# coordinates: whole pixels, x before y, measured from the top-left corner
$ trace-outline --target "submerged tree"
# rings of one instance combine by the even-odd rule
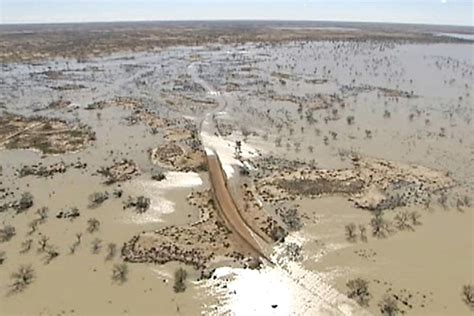
[[[100,227],[100,221],[94,218],[90,218],[87,222],[87,231],[92,234],[93,233],[98,231]]]
[[[45,250],[45,263],[48,264],[55,258],[59,256],[59,253],[54,246],[50,245],[48,245],[48,246]]]
[[[38,252],[41,253],[45,251],[48,244],[48,242],[49,238],[47,236],[43,235],[42,235],[38,241]]]
[[[45,223],[48,217],[48,215],[49,209],[47,207],[43,207],[39,209],[36,212],[39,218],[38,219],[38,223],[41,224]]]
[[[182,268],[180,268],[175,271],[174,275],[175,281],[174,279],[174,284],[173,288],[176,293],[180,293],[185,291],[186,290],[186,286],[185,282],[187,277],[187,271]]]
[[[125,263],[121,263],[119,264],[115,264],[112,271],[112,280],[117,283],[122,284],[127,281],[128,275],[128,267]]]
[[[400,230],[414,230],[412,225],[411,224],[411,216],[409,212],[407,211],[402,211],[404,212],[399,212],[394,218],[395,222],[395,226]]]
[[[13,293],[17,293],[21,292],[27,288],[34,280],[35,276],[34,271],[32,267],[28,265],[23,265],[19,267],[18,271],[15,272],[11,274],[11,278],[12,282],[10,285],[10,292]]]
[[[18,201],[14,207],[16,209],[17,213],[20,213],[28,209],[33,206],[33,198],[32,194],[28,192],[24,192],[21,196],[19,201]]]
[[[400,311],[400,309],[396,300],[393,297],[386,295],[379,304],[381,314],[387,316],[394,316],[399,315]]]
[[[32,246],[33,241],[32,239],[28,239],[24,241],[23,241],[21,245],[20,253],[26,253],[30,251]]]
[[[375,215],[370,222],[370,224],[372,227],[372,235],[375,237],[379,238],[383,238],[387,237],[387,236],[390,231],[389,226],[389,222],[384,219],[383,217],[383,213],[381,212],[376,212]]]
[[[464,285],[462,289],[462,298],[465,303],[472,309],[474,310],[474,285],[468,284],[470,285]]]
[[[356,231],[357,231],[357,227],[354,223],[350,223],[345,226],[346,239],[350,242],[354,242],[357,240],[357,236]]]
[[[416,211],[412,211],[409,215],[410,219],[411,219],[412,225],[420,225],[422,224],[419,219],[420,219],[421,215]]]
[[[117,251],[117,247],[115,243],[109,243],[107,246],[107,254],[105,260],[109,261],[113,259],[115,256]]]
[[[108,192],[93,192],[89,197],[89,203],[88,207],[91,208],[96,208],[106,201],[109,197],[109,196]]]
[[[16,234],[16,228],[10,225],[7,225],[0,229],[0,242],[7,242],[11,240]]]
[[[438,203],[445,209],[447,209],[448,205],[448,197],[446,193],[444,192],[442,192],[440,196],[438,198]]]
[[[359,229],[360,237],[361,241],[366,242],[367,242],[366,227],[363,225],[359,225]]]
[[[35,233],[37,230],[39,222],[38,219],[35,219],[31,221],[28,225],[29,231],[28,229],[27,235],[31,235]]]
[[[102,240],[101,240],[97,238],[93,240],[91,244],[91,250],[93,254],[98,254],[100,251],[102,244]]]
[[[368,306],[371,296],[368,289],[368,281],[365,280],[360,278],[359,278],[348,281],[346,285],[348,287],[349,291],[348,293],[348,297],[355,300],[359,305],[364,306]]]
[[[346,118],[348,126],[349,125],[353,125],[355,120],[355,117],[352,115],[351,115]]]

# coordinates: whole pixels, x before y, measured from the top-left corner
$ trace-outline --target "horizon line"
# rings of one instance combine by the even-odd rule
[[[177,22],[301,22],[307,22],[342,23],[376,24],[395,25],[431,26],[456,27],[462,27],[474,29],[474,24],[469,25],[465,24],[433,24],[427,23],[405,22],[395,22],[373,21],[361,21],[353,20],[355,21],[339,20],[312,20],[304,19],[300,20],[294,19],[254,19],[236,18],[234,19],[173,19],[149,20],[145,19],[141,20],[105,20],[77,21],[56,21],[34,22],[22,22],[4,23],[0,20],[0,26],[10,26],[33,25],[55,25],[78,24],[92,24],[125,23],[129,23],[172,22],[170,23]]]

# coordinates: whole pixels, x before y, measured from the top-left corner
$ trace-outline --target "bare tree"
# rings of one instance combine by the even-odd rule
[[[329,145],[329,138],[326,136],[324,136],[323,139],[323,141],[326,146]]]
[[[391,316],[395,316],[399,314],[400,313],[400,309],[396,300],[392,297],[387,295],[383,298],[381,302],[379,302],[380,311],[382,315]]]
[[[346,118],[348,126],[349,125],[353,125],[355,120],[355,117],[352,115],[351,115]]]
[[[470,197],[466,195],[462,197],[458,197],[456,203],[457,209],[460,211],[464,211],[463,208],[466,207],[470,207],[471,205]]]
[[[446,193],[444,192],[442,192],[438,198],[438,203],[445,209],[447,209],[448,205],[448,197]]]
[[[93,240],[91,244],[91,250],[93,254],[97,254],[99,253],[102,246],[102,240],[97,238]]]
[[[89,203],[88,208],[97,208],[109,198],[109,196],[108,192],[94,192],[96,193],[92,193],[89,197]]]
[[[11,240],[16,234],[16,228],[11,225],[7,225],[0,229],[0,242],[7,242]]]
[[[389,222],[384,219],[383,216],[382,212],[377,212],[370,222],[370,224],[372,227],[372,232],[373,236],[379,238],[383,238],[387,237],[387,236],[390,231],[389,226]]]
[[[395,222],[395,226],[400,230],[414,230],[411,224],[411,216],[409,212],[407,211],[402,211],[404,212],[399,212],[394,218]]]
[[[100,227],[100,221],[94,218],[90,218],[87,222],[87,231],[92,234],[93,233],[98,231]]]
[[[472,309],[474,310],[474,285],[468,284],[470,285],[464,285],[462,289],[462,298],[465,303]]]
[[[23,241],[21,245],[20,253],[26,253],[30,251],[32,246],[33,241],[32,239],[28,239],[24,241]]]
[[[21,196],[19,201],[14,205],[15,210],[16,208],[17,213],[20,213],[27,210],[28,209],[33,206],[33,198],[32,194],[28,192],[24,192]]]
[[[187,271],[182,268],[180,268],[175,271],[174,276],[175,277],[174,284],[173,288],[176,293],[184,292],[186,290],[186,286],[185,282],[187,277]]]
[[[109,243],[107,246],[107,254],[105,260],[109,261],[113,259],[115,256],[117,251],[117,247],[115,243]]]
[[[422,224],[419,219],[420,219],[421,215],[416,211],[412,211],[409,215],[412,223],[412,225],[417,226],[415,225],[420,225]]]
[[[0,265],[1,265],[5,262],[7,257],[6,256],[6,252],[4,251],[0,251]]]
[[[43,235],[41,235],[40,239],[38,241],[38,252],[41,253],[45,251],[48,244],[48,242],[49,238],[47,236]]]
[[[356,278],[347,282],[346,286],[349,288],[348,297],[355,300],[359,305],[364,306],[368,306],[371,296],[368,289],[368,281],[365,280],[360,278]]]
[[[31,221],[28,225],[29,231],[28,229],[27,235],[31,235],[35,233],[37,230],[39,222],[38,219],[35,219]]]
[[[115,264],[112,271],[112,280],[117,283],[122,284],[127,281],[128,277],[128,267],[125,263],[121,263],[119,264]]]
[[[350,242],[354,242],[357,240],[357,236],[356,231],[357,231],[357,227],[354,223],[350,223],[345,226],[346,239]]]
[[[21,265],[17,271],[11,274],[11,278],[12,282],[10,285],[10,292],[13,293],[18,293],[24,291],[34,280],[35,276],[34,271],[31,266],[27,265]]]
[[[363,225],[359,225],[359,229],[360,237],[361,241],[366,242],[367,242],[366,227]]]
[[[56,247],[52,246],[53,245],[48,245],[48,246],[45,250],[45,255],[46,253],[45,260],[45,264],[49,264],[53,259],[59,256],[59,252],[57,251]]]
[[[42,224],[47,221],[49,209],[46,207],[42,207],[36,211],[36,215],[37,214],[39,218],[38,219],[38,223],[41,224]]]

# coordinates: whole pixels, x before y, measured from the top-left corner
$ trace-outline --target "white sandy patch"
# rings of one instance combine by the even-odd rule
[[[226,139],[222,137],[211,135],[205,132],[201,132],[201,138],[205,149],[207,154],[213,154],[213,152],[217,153],[221,162],[226,175],[230,178],[235,171],[234,166],[243,166],[242,162],[235,158],[235,153],[236,139]],[[244,142],[241,142],[241,157],[245,159],[255,157],[259,155],[258,151]]]
[[[194,187],[202,184],[202,180],[198,174],[193,172],[169,172],[165,173],[166,178],[162,181],[146,180],[136,180],[131,183],[132,189],[135,193],[150,198],[150,208],[145,213],[141,214],[132,213],[127,219],[137,224],[145,224],[147,223],[162,222],[162,215],[171,213],[175,211],[175,203],[172,201],[166,198],[166,192],[174,189]]]
[[[150,269],[159,277],[166,280],[165,282],[168,282],[172,277],[173,276],[169,273],[159,269],[154,268]]]
[[[198,186],[203,184],[202,180],[198,173],[192,172],[175,172],[171,171],[165,173],[166,178],[161,181],[147,181],[147,186],[154,189],[158,190],[160,189],[164,190],[168,189],[184,188]]]
[[[206,315],[233,315],[237,316],[266,315],[366,315],[370,314],[362,309],[354,302],[327,284],[324,274],[314,272],[307,270],[299,263],[293,262],[282,256],[284,245],[279,245],[275,250],[272,260],[275,264],[274,266],[266,266],[259,270],[225,268],[220,268],[215,271],[214,276],[204,284],[211,294],[218,296],[220,302],[215,306],[209,306],[209,310],[205,311]],[[288,237],[286,243],[290,242],[300,244],[304,244],[305,238],[301,235],[295,234]]]

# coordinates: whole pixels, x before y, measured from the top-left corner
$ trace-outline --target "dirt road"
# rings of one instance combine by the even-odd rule
[[[228,228],[248,251],[250,255],[268,260],[264,247],[265,247],[265,242],[259,238],[256,234],[252,232],[251,228],[247,226],[241,215],[235,202],[228,188],[226,176],[216,153],[207,155],[208,162],[209,174],[214,198],[218,211],[219,215],[223,220]]]

